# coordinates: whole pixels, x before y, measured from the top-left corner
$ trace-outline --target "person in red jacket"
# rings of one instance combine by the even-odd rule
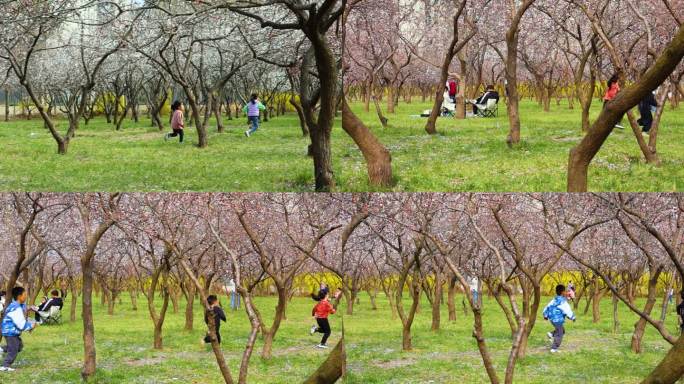
[[[312,308],[312,316],[315,318],[317,325],[313,325],[310,332],[310,336],[317,332],[324,334],[321,340],[321,342],[315,347],[324,349],[328,348],[326,344],[327,340],[331,334],[331,330],[328,318],[329,314],[334,314],[336,310],[329,300],[329,294],[327,290],[319,292],[320,301]],[[340,292],[336,292],[335,297],[339,296]]]
[[[619,74],[615,72],[607,82],[607,88],[603,98],[603,107],[605,108],[606,104],[614,99],[620,91],[619,80]],[[616,124],[615,127],[622,129],[624,128],[621,124]]]

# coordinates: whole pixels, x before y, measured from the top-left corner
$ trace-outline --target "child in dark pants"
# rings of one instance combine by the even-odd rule
[[[183,104],[179,101],[175,101],[171,106],[172,112],[171,124],[172,132],[165,135],[165,140],[178,136],[179,138],[179,142],[183,144],[184,134],[184,108]]]
[[[318,296],[319,300],[318,304],[315,305],[312,311],[312,315],[315,318],[317,325],[312,326],[310,334],[312,335],[317,332],[323,334],[320,344],[317,345],[317,348],[327,349],[326,343],[331,333],[330,325],[328,320],[328,316],[335,313],[336,311],[332,304],[328,301],[329,295],[328,290],[326,289],[320,291]]]
[[[546,334],[553,341],[550,351],[553,353],[557,353],[565,333],[564,324],[566,317],[575,322],[575,316],[567,299],[567,293],[564,285],[560,284],[556,286],[556,297],[544,308],[543,313],[544,319],[549,320],[554,327],[554,331]]]
[[[225,314],[223,310],[219,305],[218,300],[216,295],[210,295],[206,298],[210,308],[205,314],[205,323],[209,324],[208,314],[211,313],[213,317],[215,325],[215,330],[216,338],[219,344],[221,343],[220,328],[220,321],[227,321]],[[204,343],[211,343],[211,338],[208,332],[204,339]]]
[[[0,367],[0,371],[10,372],[16,370],[10,367],[23,347],[23,343],[21,337],[22,332],[27,331],[32,331],[38,324],[32,322],[25,317],[26,307],[25,302],[27,298],[27,294],[24,288],[20,287],[14,287],[11,292],[13,301],[8,306],[1,324],[1,333],[7,344],[2,349],[6,354],[2,367]]]

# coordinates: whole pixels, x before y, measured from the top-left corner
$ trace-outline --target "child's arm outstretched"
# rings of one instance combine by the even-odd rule
[[[576,319],[571,307],[568,301],[564,300],[558,307],[566,317],[573,321]]]

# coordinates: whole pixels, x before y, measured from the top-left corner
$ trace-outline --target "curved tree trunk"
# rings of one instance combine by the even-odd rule
[[[374,186],[386,187],[392,184],[391,154],[376,137],[361,121],[351,110],[345,99],[343,99],[342,112],[342,127],[347,134],[353,139],[361,151],[366,161],[369,180],[369,183]]]
[[[643,310],[643,314],[650,315],[656,303],[656,299],[658,280],[661,270],[659,269],[653,272],[653,276],[649,279],[647,300]],[[638,321],[635,324],[635,329],[631,341],[631,348],[633,352],[638,354],[642,352],[642,340],[646,328],[647,322],[644,318],[640,316]]]
[[[679,336],[679,338],[667,354],[654,370],[640,383],[642,384],[671,384],[677,382],[684,374],[684,337]]]
[[[314,373],[314,374],[304,381],[304,384],[330,384],[334,383],[344,375],[346,370],[346,354],[344,336],[344,325],[342,328],[342,337],[328,357]]]

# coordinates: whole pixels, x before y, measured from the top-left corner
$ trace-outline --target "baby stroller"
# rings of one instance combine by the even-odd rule
[[[445,91],[443,97],[443,99],[441,111],[441,116],[446,117],[453,117],[455,116],[455,112],[456,106],[455,102],[452,100],[447,91]]]

